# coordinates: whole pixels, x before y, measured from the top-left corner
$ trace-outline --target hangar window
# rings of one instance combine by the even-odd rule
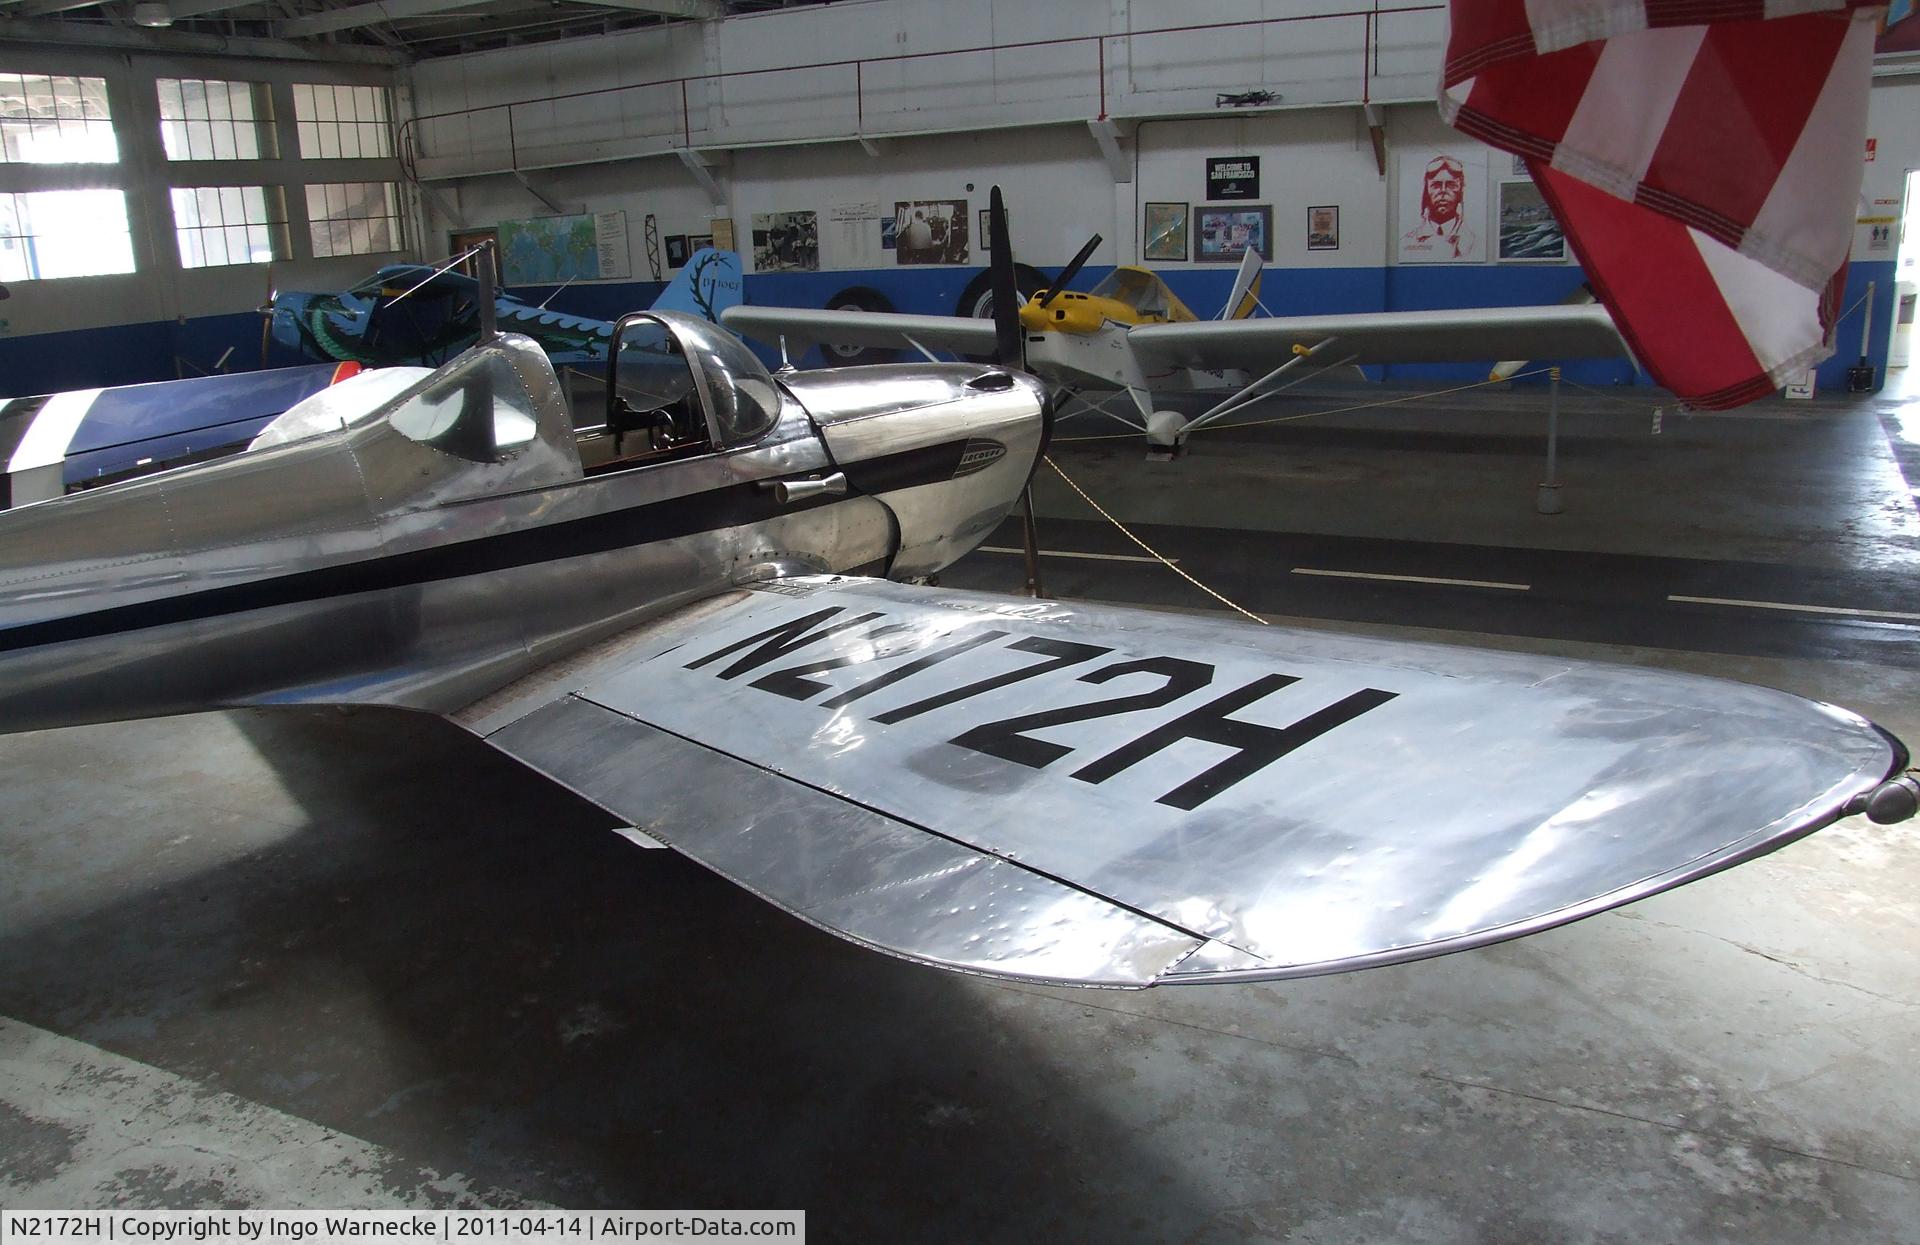
[[[308,185],[305,190],[313,254],[316,258],[390,252],[403,248],[397,186],[393,183],[332,183]]]
[[[105,82],[103,78],[0,73],[0,163],[112,163],[118,160],[117,143],[112,124]]]
[[[287,258],[285,199],[279,187],[231,186],[219,187],[173,188],[171,195],[177,243],[183,268],[259,263]]]
[[[0,194],[0,281],[20,281],[133,272],[134,266],[124,192],[118,190],[94,189]]]
[[[393,151],[386,88],[335,84],[296,84],[292,87],[299,152],[302,159],[361,158],[391,158]]]
[[[270,94],[266,84],[234,81],[159,78],[157,84],[163,144],[169,160],[247,160],[277,157]]]

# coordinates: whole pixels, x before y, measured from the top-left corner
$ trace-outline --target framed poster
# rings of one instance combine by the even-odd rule
[[[500,279],[506,285],[557,284],[578,280],[593,280],[601,278],[599,245],[595,217],[589,213],[564,216],[502,221],[498,222]]]
[[[1487,168],[1484,153],[1428,150],[1404,151],[1398,167],[1399,231],[1397,258],[1399,263],[1483,263],[1486,256],[1481,232],[1486,220],[1485,192]]]
[[[1259,198],[1259,157],[1251,156],[1206,158],[1206,198],[1210,200],[1252,200]]]
[[[1148,202],[1145,206],[1142,255],[1145,260],[1184,261],[1188,259],[1189,239],[1189,204],[1182,202]]]
[[[687,235],[669,235],[664,239],[667,267],[672,268],[679,268],[684,266],[690,253]]]
[[[991,228],[990,224],[991,212],[989,208],[978,209],[978,247],[983,252],[991,250]]]
[[[1307,247],[1308,251],[1327,251],[1338,250],[1340,245],[1339,228],[1339,207],[1335,205],[1323,206],[1308,207]]]
[[[1529,179],[1502,181],[1499,186],[1497,258],[1501,261],[1564,262],[1567,257],[1567,244],[1564,232],[1536,184]]]
[[[967,264],[969,260],[970,217],[966,200],[922,200],[918,201],[896,201],[894,215],[896,264]]]
[[[1197,235],[1193,259],[1199,262],[1239,262],[1249,250],[1258,253],[1263,260],[1271,260],[1271,206],[1262,205],[1250,207],[1200,207],[1197,212]]]
[[[795,270],[814,271],[819,269],[819,246],[817,213],[813,211],[757,213],[752,216],[752,238],[755,272],[763,272]]]
[[[690,256],[702,249],[714,247],[715,243],[712,235],[688,235],[687,242]]]

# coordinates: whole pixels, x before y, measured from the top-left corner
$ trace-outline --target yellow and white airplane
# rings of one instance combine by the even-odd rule
[[[1191,431],[1278,391],[1284,374],[1309,360],[1325,365],[1629,357],[1628,348],[1604,307],[1595,303],[1257,318],[1262,263],[1250,250],[1217,319],[1202,320],[1173,293],[1160,276],[1143,267],[1121,266],[1084,294],[1068,288],[1100,240],[1096,235],[1067,266],[1049,289],[1038,291],[1022,305],[1019,317],[1024,367],[1060,390],[1123,390],[1138,409],[1138,421],[1114,414],[1161,448],[1177,448]],[[996,328],[989,318],[740,305],[724,311],[721,322],[734,331],[783,348],[822,344],[916,349],[931,358],[937,349],[976,357],[996,354]],[[1155,406],[1155,391],[1201,388],[1205,376],[1236,389],[1228,399],[1193,417]]]

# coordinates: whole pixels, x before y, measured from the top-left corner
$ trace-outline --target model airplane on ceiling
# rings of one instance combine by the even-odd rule
[[[1671,673],[941,589],[915,584],[979,545],[1021,497],[1051,429],[1043,384],[1001,365],[928,363],[771,374],[737,338],[696,317],[646,311],[617,323],[604,423],[578,430],[548,356],[523,335],[492,336],[398,394],[354,407],[368,381],[346,381],[278,419],[243,454],[0,514],[0,730],[20,730],[231,706],[374,704],[439,714],[801,919],[873,948],[950,969],[1032,981],[1120,987],[1287,978],[1413,960],[1534,932],[1672,887],[1762,854],[1846,815],[1909,817],[1920,794],[1902,745],[1857,715],[1770,690]],[[1011,262],[996,190],[991,211],[1000,358],[1019,347]]]
[[[481,334],[480,285],[474,278],[453,270],[407,264],[384,266],[366,280],[344,291],[323,293],[290,291],[275,293],[262,311],[269,317],[273,340],[316,359],[356,362],[366,366],[439,365],[476,342]],[[557,365],[605,361],[612,322],[565,314],[496,291],[490,302],[496,324],[534,340]],[[654,309],[701,316],[712,321],[741,300],[743,287],[739,255],[731,251],[706,248],[694,253],[653,304]]]
[[[1059,389],[1123,390],[1138,408],[1138,421],[1114,416],[1143,432],[1155,447],[1178,448],[1191,432],[1272,394],[1282,375],[1308,360],[1327,365],[1631,357],[1605,308],[1590,304],[1249,318],[1258,301],[1260,255],[1249,249],[1217,319],[1199,320],[1150,269],[1122,265],[1088,293],[1071,292],[1071,284],[1101,240],[1096,234],[1048,287],[1021,305],[1021,365]],[[738,305],[722,313],[722,322],[741,334],[774,344],[892,347],[985,356],[993,350],[995,330],[987,320],[898,313]],[[1192,388],[1194,372],[1255,374],[1255,380],[1196,417],[1155,406],[1155,389]]]

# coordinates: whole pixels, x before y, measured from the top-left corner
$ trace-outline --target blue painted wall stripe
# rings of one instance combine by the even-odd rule
[[[231,347],[230,371],[258,367],[260,318],[254,312],[0,339],[0,397],[137,383],[195,374],[192,367],[176,369],[176,357],[207,370]],[[1580,268],[1555,264],[1268,269],[1261,300],[1275,315],[1557,303],[1582,281]],[[748,301],[765,305],[820,306],[851,285],[874,289],[903,311],[950,315],[979,268],[906,268],[753,274],[747,277]],[[555,298],[556,309],[607,319],[650,304],[664,286],[659,281],[575,285]],[[1887,329],[1893,318],[1895,265],[1891,260],[1852,264],[1842,306],[1851,307],[1874,281],[1875,344],[1868,354],[1879,381],[1884,381]],[[1175,269],[1163,273],[1170,287],[1202,317],[1215,314],[1229,291],[1234,270],[1226,264],[1216,269]],[[1858,361],[1862,309],[1854,308],[1837,327],[1837,354],[1818,369],[1819,388],[1829,394],[1844,390],[1847,369]],[[1567,365],[1566,375],[1583,383],[1601,385],[1647,383],[1646,377],[1624,362],[1582,361]],[[1467,382],[1485,376],[1478,364],[1397,366],[1382,370],[1391,378]],[[276,343],[269,351],[269,366],[286,366],[305,361]],[[1075,284],[1088,288],[1112,270],[1110,266],[1091,266]],[[537,304],[556,288],[529,286],[512,291]],[[817,352],[801,363],[817,364]]]

